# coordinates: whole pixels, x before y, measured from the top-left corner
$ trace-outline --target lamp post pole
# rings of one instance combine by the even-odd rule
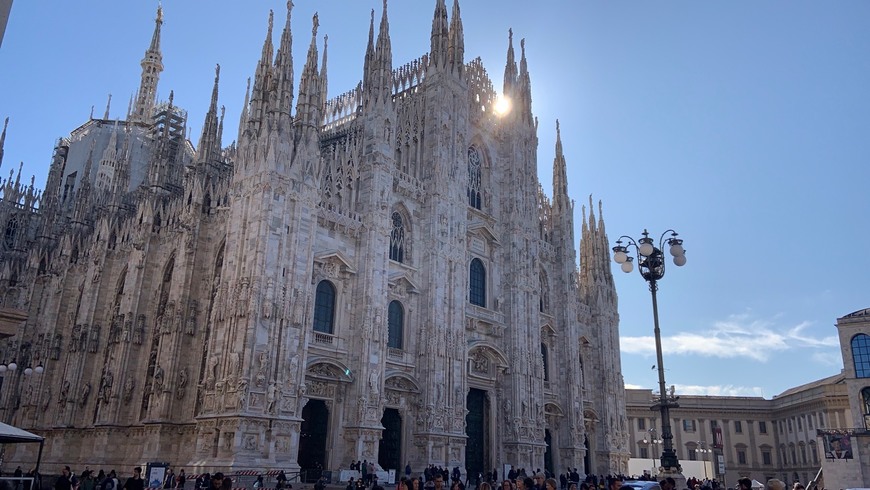
[[[662,440],[657,438],[656,429],[651,427],[648,431],[649,435],[649,439],[644,439],[644,442],[648,444],[648,447],[652,465],[652,472],[651,475],[656,472],[657,466],[655,463],[655,457],[653,451],[653,445],[657,445],[662,443]]]
[[[676,266],[683,266],[686,262],[685,251],[682,246],[683,241],[674,230],[668,230],[662,235],[657,248],[645,229],[640,240],[635,240],[628,236],[620,237],[613,248],[615,262],[619,263],[623,272],[630,273],[633,269],[634,258],[628,254],[630,246],[635,250],[638,263],[638,271],[648,284],[652,298],[655,342],[658,372],[659,394],[658,400],[650,409],[660,411],[662,422],[662,432],[663,450],[661,456],[661,465],[663,472],[680,474],[682,470],[673,446],[673,436],[669,412],[672,407],[678,407],[677,401],[678,397],[674,396],[673,387],[669,397],[666,388],[657,301],[658,282],[665,274],[665,255],[663,251],[666,244]],[[623,246],[623,240],[628,244]]]
[[[698,441],[699,449],[695,450],[701,453],[702,457],[702,463],[704,467],[704,471],[705,479],[706,481],[708,479],[708,475],[706,461],[707,463],[707,458],[706,454],[711,453],[712,450],[706,448],[706,442],[702,441]]]

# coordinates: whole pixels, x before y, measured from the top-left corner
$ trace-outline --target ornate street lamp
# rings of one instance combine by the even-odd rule
[[[699,448],[696,449],[696,452],[701,453],[702,459],[702,463],[704,467],[705,481],[708,477],[707,468],[706,461],[707,463],[707,458],[706,454],[711,453],[712,449],[706,448],[706,442],[702,441],[698,441]]]
[[[650,428],[648,431],[649,435],[649,439],[645,438],[641,441],[649,447],[649,453],[651,458],[652,466],[652,471],[651,475],[658,472],[656,470],[657,466],[655,463],[655,458],[654,454],[652,450],[653,445],[658,445],[663,443],[663,440],[657,437],[656,430],[655,428]]]
[[[628,273],[632,272],[634,257],[629,255],[630,247],[634,249],[637,259],[639,273],[648,284],[652,296],[652,300],[659,386],[659,397],[652,409],[658,408],[661,413],[663,449],[661,457],[661,467],[663,472],[681,473],[682,470],[673,447],[673,440],[669,412],[671,407],[679,407],[672,389],[669,397],[666,390],[656,294],[658,287],[657,283],[665,275],[665,254],[662,250],[667,246],[676,266],[683,266],[686,262],[685,251],[682,245],[683,241],[674,230],[667,230],[661,237],[657,248],[645,229],[640,240],[635,240],[628,236],[620,237],[613,248],[615,262],[620,264],[622,271]],[[623,240],[628,244],[623,246]]]

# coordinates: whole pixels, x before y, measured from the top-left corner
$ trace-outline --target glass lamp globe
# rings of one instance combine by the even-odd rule
[[[627,254],[623,251],[621,250],[614,253],[614,261],[619,264],[621,264],[625,263],[627,259]]]
[[[626,273],[630,273],[633,269],[633,265],[631,261],[626,261],[621,264],[621,270]]]
[[[23,372],[27,376],[31,375],[33,373],[33,369],[30,367],[26,367]]]
[[[641,244],[639,248],[639,252],[644,256],[650,256],[654,252],[654,248],[652,244],[648,242],[644,242],[646,243]]]
[[[687,260],[685,255],[680,255],[674,257],[673,261],[675,265],[680,267],[685,265]]]
[[[7,367],[6,364],[0,364],[0,373],[5,373],[7,371]]]
[[[8,370],[11,371],[15,371],[17,368],[18,367],[16,363],[13,361],[8,364]]]
[[[670,254],[675,257],[679,256],[684,255],[685,252],[681,244],[674,242],[670,247]]]
[[[44,368],[42,364],[38,364],[34,370],[36,374],[41,374],[44,372]]]

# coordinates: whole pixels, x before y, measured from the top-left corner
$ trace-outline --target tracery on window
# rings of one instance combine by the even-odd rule
[[[482,161],[480,153],[476,147],[472,146],[468,148],[468,183],[467,187],[468,205],[476,209],[481,209],[482,201],[481,197],[482,193]]]
[[[397,262],[404,263],[405,255],[405,227],[402,215],[398,212],[393,212],[392,217],[392,228],[390,236],[390,248],[389,259]]]
[[[482,307],[486,307],[486,271],[480,259],[475,258],[471,261],[469,279],[469,300],[471,304]]]
[[[18,219],[16,217],[12,217],[8,222],[6,228],[4,238],[4,245],[6,249],[14,249],[15,241],[17,236],[19,225]]]
[[[403,349],[404,311],[402,304],[398,301],[391,301],[388,308],[388,347],[396,349]]]
[[[331,335],[334,331],[334,323],[336,292],[334,287],[329,281],[323,280],[318,285],[316,289],[314,312],[314,321],[313,330]]]

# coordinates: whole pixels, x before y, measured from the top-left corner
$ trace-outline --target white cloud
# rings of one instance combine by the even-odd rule
[[[731,315],[728,319],[716,322],[708,329],[695,332],[680,332],[662,338],[662,344],[666,346],[667,354],[687,354],[723,358],[746,358],[761,362],[765,362],[778,353],[797,348],[825,349],[813,360],[825,365],[839,365],[839,342],[837,336],[814,337],[806,332],[810,322],[802,322],[791,327],[779,328],[771,321],[754,318],[747,314]],[[655,342],[652,336],[621,337],[620,348],[623,353],[636,354],[655,354]]]
[[[675,385],[675,391],[677,395],[725,396],[748,396],[763,397],[763,389],[760,387],[752,387],[728,385],[712,385],[708,386],[692,385],[678,385]]]
[[[753,386],[715,385],[689,385],[675,384],[674,389],[677,396],[683,395],[690,396],[740,396],[763,397],[763,387]],[[626,384],[625,389],[650,389],[639,385]],[[652,388],[654,394],[658,394],[658,388]]]

